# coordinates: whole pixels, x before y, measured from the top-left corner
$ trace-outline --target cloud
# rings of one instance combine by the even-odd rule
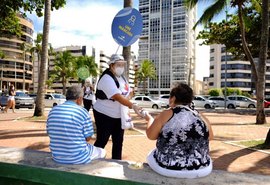
[[[111,33],[111,26],[114,16],[123,8],[123,4],[114,4],[110,1],[107,2],[103,1],[95,1],[97,2],[89,1],[72,1],[68,1],[65,7],[61,9],[52,11],[51,14],[51,21],[49,37],[49,41],[53,47],[57,47],[75,45],[85,45],[90,48],[94,47],[100,50],[103,50],[109,54],[115,53],[119,45],[113,40]],[[31,16],[29,17],[34,21],[36,32],[42,32],[43,18],[39,18]],[[132,50],[136,50],[135,52],[137,54],[138,44],[137,42],[132,46]],[[123,51],[119,49],[118,53]]]
[[[123,0],[112,1],[110,0],[100,0],[96,1],[92,0],[67,0],[67,4],[64,8],[57,10],[51,11],[51,21],[49,37],[49,41],[52,45],[55,48],[63,46],[78,45],[86,45],[88,50],[93,47],[99,50],[103,50],[109,55],[115,53],[118,48],[118,44],[113,39],[111,33],[111,25],[114,17],[123,7]],[[196,41],[197,45],[196,64],[196,78],[202,80],[203,76],[208,76],[209,72],[209,62],[209,46],[198,46],[198,41]],[[39,18],[34,15],[27,15],[33,20],[35,28],[35,35],[38,32],[42,32],[43,18]],[[132,49],[137,55],[138,51],[138,41],[132,45]],[[133,5],[134,8],[138,9],[138,2],[136,1]],[[121,46],[117,53],[122,53]],[[203,29],[199,25],[199,30]]]

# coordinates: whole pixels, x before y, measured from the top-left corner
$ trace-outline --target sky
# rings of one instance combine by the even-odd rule
[[[52,11],[51,14],[51,20],[49,38],[49,42],[55,48],[63,46],[77,45],[81,46],[86,45],[89,50],[93,47],[99,50],[103,50],[110,55],[117,52],[122,53],[122,47],[118,48],[118,44],[113,39],[111,32],[111,25],[114,17],[123,7],[123,0],[67,0],[65,7],[61,9]],[[209,76],[209,46],[198,46],[201,41],[197,41],[196,66],[196,79],[201,80],[206,76]],[[35,34],[42,32],[43,18],[38,18],[36,15],[32,14],[28,17],[33,20],[34,24]],[[131,50],[138,54],[138,41],[131,46]],[[139,0],[133,0],[133,7],[138,9]],[[202,13],[203,9],[198,6],[198,18]],[[34,39],[37,37],[34,34]]]

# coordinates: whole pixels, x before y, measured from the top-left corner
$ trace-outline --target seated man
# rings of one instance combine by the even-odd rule
[[[86,109],[81,106],[83,99],[83,92],[81,87],[77,86],[72,86],[67,90],[66,97],[67,101],[63,104],[53,107],[48,116],[47,123],[47,132],[50,138],[50,148],[52,155],[53,160],[59,163],[68,164],[83,164],[88,163],[95,159],[100,158],[104,158],[106,154],[105,150],[87,143],[90,139],[93,134],[93,127],[91,119],[89,114]]]

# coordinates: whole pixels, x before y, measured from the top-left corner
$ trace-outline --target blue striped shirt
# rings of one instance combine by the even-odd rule
[[[52,109],[49,113],[47,121],[47,132],[50,138],[50,149],[54,160],[59,163],[70,164],[83,164],[91,162],[91,157],[93,150],[93,146],[86,142],[86,138],[93,135],[93,128],[92,121],[89,114],[86,109],[83,108],[72,101],[66,101],[65,103],[54,107]]]

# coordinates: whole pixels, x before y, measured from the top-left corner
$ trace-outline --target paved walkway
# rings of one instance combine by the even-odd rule
[[[242,115],[227,113],[202,112],[202,115],[210,121],[214,132],[214,139],[210,143],[211,156],[214,162],[214,169],[226,170],[232,172],[244,172],[260,174],[270,175],[270,149],[263,152],[247,149],[233,144],[234,141],[253,139],[264,139],[269,129],[267,126],[260,126],[254,125],[256,117],[251,115]],[[49,138],[46,134],[46,128],[45,121],[26,121],[21,119],[24,117],[31,117],[33,114],[33,110],[18,110],[17,113],[0,113],[0,146],[24,148],[37,150],[48,151]],[[144,133],[145,133],[145,121],[139,118],[133,114],[135,128],[139,131],[133,132],[126,132],[123,149],[123,160],[145,162],[146,155],[155,147],[155,141],[148,140]],[[108,153],[107,158],[111,158],[111,140],[106,147]],[[270,117],[267,117],[268,123],[270,123]],[[90,142],[93,143],[94,139]]]

